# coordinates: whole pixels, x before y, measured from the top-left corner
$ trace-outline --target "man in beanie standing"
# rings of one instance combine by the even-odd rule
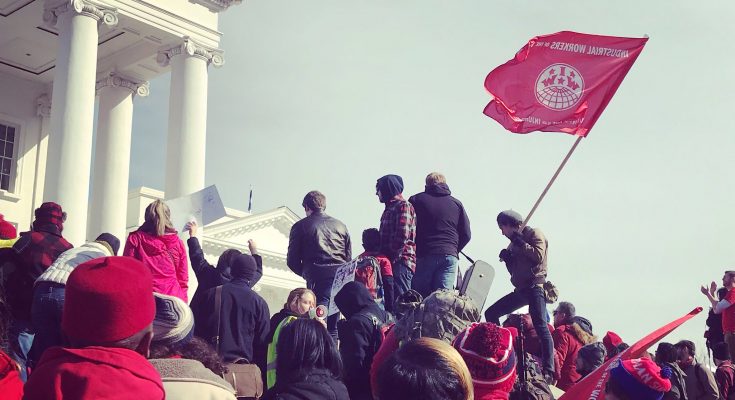
[[[377,180],[376,187],[376,193],[380,202],[385,204],[385,208],[381,216],[380,224],[381,250],[391,261],[394,279],[394,297],[396,298],[411,288],[411,283],[416,267],[416,215],[413,205],[402,197],[404,187],[402,178],[397,175],[385,175]]]
[[[326,214],[326,197],[320,191],[312,191],[306,194],[302,202],[307,217],[295,223],[290,230],[287,257],[287,265],[292,271],[306,280],[307,287],[315,293],[317,304],[327,306],[329,305],[334,277],[337,267],[351,260],[351,239],[347,228],[341,221]],[[337,338],[337,322],[339,318],[338,313],[327,318],[327,327],[333,338]]]
[[[470,372],[473,383],[475,400],[507,400],[516,380],[516,354],[513,347],[514,335],[511,329],[499,327],[491,323],[472,323],[455,338],[453,345],[463,358]]]
[[[715,380],[717,384],[720,397],[719,398],[723,400],[729,400],[735,397],[735,366],[732,364],[727,343],[721,342],[714,345],[712,349],[712,355],[717,368],[715,372]]]
[[[663,398],[663,395],[671,389],[671,383],[668,378],[671,372],[668,368],[660,369],[652,360],[645,358],[641,358],[622,361],[620,360],[615,361],[616,365],[610,370],[610,376],[605,388],[605,400],[659,400]]]
[[[25,380],[26,376],[28,356],[33,340],[34,334],[30,324],[34,282],[54,261],[61,254],[73,246],[61,236],[66,215],[58,204],[51,202],[45,202],[36,211],[31,231],[21,233],[19,238],[13,246],[16,254],[14,258],[15,270],[9,277],[6,283],[6,296],[14,319],[10,334],[10,341],[12,345],[11,355],[21,366],[21,376]]]
[[[682,340],[675,344],[678,354],[678,365],[685,375],[687,398],[690,400],[718,400],[719,394],[714,376],[708,367],[704,366],[695,359],[696,348],[693,342],[688,340]]]
[[[216,299],[217,287],[204,292],[200,302],[193,306],[193,310],[195,321],[195,335],[206,340],[216,349],[225,362],[233,362],[243,359],[258,366],[261,371],[265,371],[268,340],[270,312],[267,304],[263,298],[250,288],[252,281],[256,277],[257,266],[255,259],[249,255],[242,254],[235,257],[231,262],[231,281],[221,286],[221,292],[220,315],[216,314]]]
[[[79,265],[90,260],[117,255],[120,245],[120,240],[110,233],[103,233],[94,241],[85,244],[79,247],[70,249],[61,254],[53,263],[35,282],[31,312],[31,322],[36,333],[29,356],[30,360],[34,363],[38,361],[45,350],[50,347],[63,345],[61,324],[64,301],[65,286],[71,272]]]
[[[511,276],[511,282],[515,288],[513,292],[501,298],[485,311],[485,320],[499,325],[499,318],[527,305],[536,332],[541,342],[542,364],[543,373],[547,383],[552,384],[554,373],[554,344],[546,320],[547,314],[545,296],[543,285],[546,281],[547,271],[547,254],[548,242],[541,231],[527,226],[522,227],[523,218],[520,214],[512,210],[500,212],[496,219],[502,234],[512,241],[508,248],[501,251],[499,257],[505,264]]]
[[[161,377],[147,359],[152,336],[152,323],[155,313],[152,278],[149,268],[139,261],[126,257],[103,257],[86,262],[76,267],[67,280],[62,321],[62,329],[69,342],[69,347],[52,347],[44,353],[25,386],[25,399],[31,400],[66,399],[165,399]]]
[[[409,201],[415,209],[416,215],[416,253],[417,259],[416,273],[412,281],[412,288],[425,297],[438,289],[454,289],[458,265],[458,255],[471,239],[470,223],[462,203],[452,196],[444,175],[433,171],[425,179],[425,191],[410,197]]]

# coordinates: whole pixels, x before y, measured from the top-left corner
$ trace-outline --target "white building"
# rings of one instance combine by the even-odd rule
[[[127,228],[138,224],[128,219],[128,215],[139,215],[141,209],[126,210],[129,202],[128,189],[132,120],[135,103],[148,94],[150,79],[170,71],[171,75],[165,189],[166,198],[175,198],[204,188],[208,67],[224,64],[223,51],[219,47],[218,14],[242,0],[0,0],[0,212],[21,231],[28,230],[35,210],[44,201],[58,202],[68,214],[63,234],[75,247],[103,232],[110,232],[123,239]],[[296,287],[301,281],[284,267],[286,246],[283,237],[297,217],[288,209],[277,209],[267,213],[251,215],[232,210],[229,218],[208,227],[203,247],[209,256],[215,257],[226,247],[247,248],[247,241],[233,232],[260,234],[267,271],[263,284],[272,283],[274,288]],[[93,150],[93,129],[96,125],[96,145]],[[131,196],[146,197],[138,191]],[[266,230],[259,233],[255,226]],[[97,101],[97,120],[94,112]]]

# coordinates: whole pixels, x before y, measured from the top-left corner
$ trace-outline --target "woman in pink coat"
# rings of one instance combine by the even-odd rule
[[[177,297],[188,303],[187,289],[188,285],[188,265],[186,253],[182,242],[179,238],[170,220],[170,211],[167,205],[161,200],[156,200],[147,207],[145,213],[145,222],[135,231],[130,233],[125,244],[123,255],[136,258],[141,261],[149,267],[153,276],[153,284],[154,292]]]

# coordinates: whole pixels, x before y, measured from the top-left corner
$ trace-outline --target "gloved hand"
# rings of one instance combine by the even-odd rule
[[[521,233],[519,232],[514,232],[511,237],[511,242],[519,246],[525,246],[526,243]]]
[[[512,255],[511,251],[507,249],[502,249],[499,254],[499,258],[502,262],[506,262],[511,259]]]

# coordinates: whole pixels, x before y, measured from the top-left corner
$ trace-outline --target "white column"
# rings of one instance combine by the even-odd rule
[[[223,59],[220,51],[202,46],[186,38],[183,43],[158,53],[158,62],[162,65],[171,65],[171,83],[169,103],[169,118],[165,194],[166,198],[173,198],[203,189],[205,181],[205,155],[206,137],[207,91],[208,82],[207,67],[209,63],[219,66],[223,64]]]
[[[44,193],[44,200],[58,202],[67,213],[68,218],[65,224],[64,236],[75,246],[82,244],[86,236],[87,218],[94,110],[98,36],[98,23],[102,21],[112,25],[118,21],[115,14],[86,0],[47,1],[43,20],[52,26],[58,23],[59,35],[58,43],[59,47],[54,74],[49,144]]]
[[[50,126],[51,100],[50,95],[44,94],[37,98],[37,115],[41,121],[38,140],[38,144],[36,150],[36,164],[34,173],[35,179],[33,190],[32,207],[30,211],[31,218],[33,218],[33,211],[41,205],[43,201],[43,197],[44,183],[48,150],[48,142]]]
[[[126,216],[128,193],[128,187],[134,94],[148,96],[149,86],[147,82],[142,82],[116,75],[112,75],[97,82],[97,89],[99,93],[99,102],[96,145],[92,180],[91,207],[89,211],[89,222],[87,232],[87,240],[93,240],[100,234],[106,232],[114,234],[122,243],[125,239]]]

